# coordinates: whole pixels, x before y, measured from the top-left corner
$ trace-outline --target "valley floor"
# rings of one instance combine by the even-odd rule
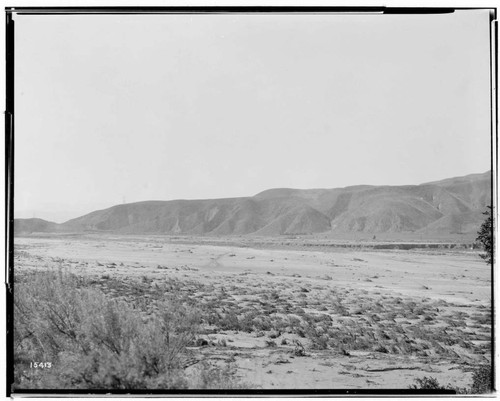
[[[195,362],[208,361],[220,364],[231,363],[235,368],[235,375],[251,389],[407,389],[418,378],[434,376],[441,384],[463,387],[471,384],[473,367],[491,363],[491,271],[475,250],[454,249],[379,250],[356,248],[301,247],[298,243],[277,246],[275,241],[222,239],[210,240],[192,237],[84,235],[73,236],[15,237],[15,277],[21,277],[31,271],[63,267],[79,276],[90,278],[94,286],[108,295],[132,303],[140,302],[146,314],[155,311],[155,300],[166,287],[178,291],[184,301],[196,305],[203,313],[203,324],[198,340],[188,349]]]

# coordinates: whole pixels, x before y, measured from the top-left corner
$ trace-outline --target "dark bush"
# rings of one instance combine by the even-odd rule
[[[492,264],[493,260],[493,250],[494,246],[493,241],[493,224],[492,207],[488,205],[488,209],[483,213],[486,217],[485,221],[482,224],[477,234],[478,234],[476,241],[481,244],[485,252],[485,253],[480,255],[486,262],[488,264]]]
[[[492,375],[491,366],[487,365],[484,365],[477,368],[476,369],[473,374],[473,383],[471,389],[471,394],[479,394],[490,393],[492,390]]]
[[[415,379],[416,384],[414,385],[410,385],[410,389],[415,389],[436,390],[446,390],[446,387],[440,385],[436,378],[430,377],[422,377],[424,378],[419,378]]]
[[[453,390],[457,394],[487,394],[492,392],[492,383],[491,366],[487,365],[483,365],[475,368],[473,374],[473,385],[469,388],[462,388],[449,385],[446,387],[440,385],[436,378],[428,377],[423,377],[425,378],[415,380],[416,384],[409,387],[410,389],[443,390]]]

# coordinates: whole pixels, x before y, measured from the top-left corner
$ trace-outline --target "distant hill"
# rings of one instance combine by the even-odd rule
[[[356,186],[332,189],[270,189],[251,197],[205,200],[148,201],[114,206],[108,209],[96,211],[61,224],[52,223],[37,219],[26,219],[16,220],[15,233],[62,231],[82,232],[86,231],[128,233],[212,235],[261,235],[270,236],[287,234],[342,233],[417,233],[424,237],[438,235],[475,233],[483,220],[482,213],[491,202],[491,173],[487,172],[418,185],[398,186]]]
[[[41,219],[37,218],[29,218],[25,219],[14,219],[14,230],[15,234],[27,234],[45,232],[52,232],[59,231],[59,224]]]

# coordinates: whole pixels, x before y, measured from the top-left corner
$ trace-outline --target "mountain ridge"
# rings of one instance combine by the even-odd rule
[[[277,188],[265,190],[250,197],[191,200],[147,201],[118,205],[95,211],[59,224],[37,219],[16,219],[14,233],[18,234],[34,232],[110,232],[128,234],[240,235],[257,235],[270,236],[288,234],[304,234],[356,232],[369,233],[418,233],[424,236],[450,233],[469,234],[476,231],[482,221],[482,213],[491,202],[491,171],[483,173],[451,178],[418,185],[388,186],[358,185],[341,188],[324,189],[320,188],[312,189]]]

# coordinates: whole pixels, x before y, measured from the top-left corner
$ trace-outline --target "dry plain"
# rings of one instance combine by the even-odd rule
[[[146,315],[154,311],[159,292],[175,290],[186,303],[193,304],[202,311],[203,323],[199,337],[189,350],[194,362],[205,361],[234,366],[234,375],[251,388],[266,389],[406,389],[417,378],[432,376],[444,385],[464,387],[471,384],[473,367],[491,362],[491,271],[474,249],[449,249],[377,250],[360,246],[346,248],[318,244],[300,239],[235,237],[225,238],[85,234],[15,237],[15,276],[20,277],[30,271],[63,268],[88,279],[109,296],[140,304]]]

